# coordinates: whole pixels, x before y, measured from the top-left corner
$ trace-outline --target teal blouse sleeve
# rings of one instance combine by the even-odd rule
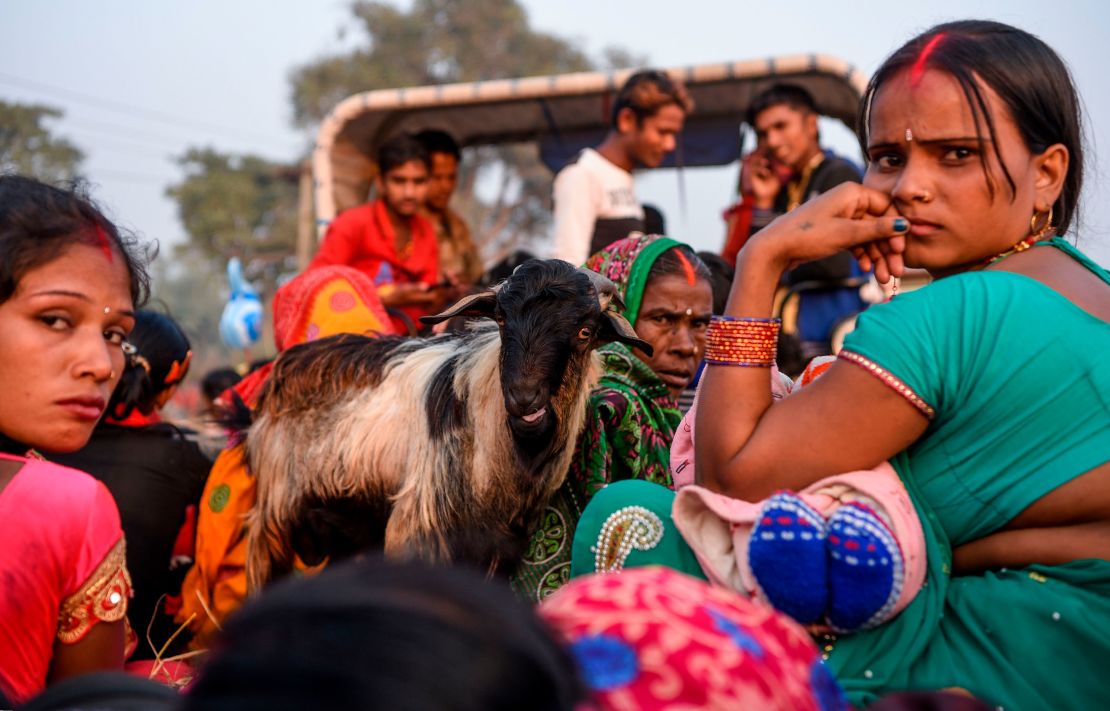
[[[856,330],[847,336],[841,356],[867,369],[896,389],[901,385],[906,389],[902,394],[930,418],[956,404],[973,384],[976,372],[990,361],[995,317],[990,314],[1006,303],[1007,289],[988,291],[978,274],[947,277],[915,291],[898,295],[889,302],[871,307],[859,316]]]

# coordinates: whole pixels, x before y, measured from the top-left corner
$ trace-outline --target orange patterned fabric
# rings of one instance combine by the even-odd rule
[[[247,595],[245,566],[247,540],[242,521],[255,502],[256,481],[247,468],[241,443],[220,453],[209,475],[198,513],[195,561],[182,586],[182,605],[176,616],[179,625],[188,622],[195,637],[194,646],[205,646],[224,618],[243,604]],[[277,291],[273,303],[275,343],[279,350],[340,333],[393,334],[393,329],[372,281],[360,271],[346,266],[322,266],[300,274]],[[271,363],[248,376],[233,388],[245,405],[253,408],[272,368]]]
[[[245,571],[246,539],[243,529],[243,518],[251,509],[255,499],[255,480],[249,473],[243,459],[243,444],[221,452],[211,470],[201,501],[198,519],[194,565],[187,574],[182,586],[182,605],[176,616],[178,624],[188,623],[198,645],[204,647],[228,614],[242,605],[246,598],[247,586]]]
[[[277,349],[283,351],[294,345],[341,333],[365,333],[392,334],[393,330],[389,317],[381,303],[374,282],[362,272],[352,267],[337,265],[315,268],[301,274],[281,287],[275,294],[273,302],[274,336]]]

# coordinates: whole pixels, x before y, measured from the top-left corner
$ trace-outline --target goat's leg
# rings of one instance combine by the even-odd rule
[[[400,560],[418,559],[433,563],[451,562],[451,556],[442,531],[449,528],[452,522],[423,521],[412,512],[413,507],[405,500],[395,501],[393,511],[388,521],[385,532],[384,553],[389,558]]]

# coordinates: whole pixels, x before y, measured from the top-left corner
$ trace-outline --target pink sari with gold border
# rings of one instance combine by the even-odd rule
[[[45,686],[56,640],[66,645],[80,642],[97,623],[124,620],[132,586],[125,565],[125,545],[116,504],[103,484],[82,472],[46,462],[0,454],[2,459],[24,463],[0,493],[0,517],[5,535],[0,536],[0,686],[15,704],[24,701]]]

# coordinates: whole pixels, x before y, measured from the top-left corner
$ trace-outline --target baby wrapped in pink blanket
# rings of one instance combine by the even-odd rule
[[[924,581],[926,565],[924,537],[916,511],[897,473],[886,461],[873,470],[851,472],[821,479],[799,493],[780,492],[765,501],[749,502],[724,496],[694,484],[694,424],[697,400],[676,432],[671,451],[671,469],[677,492],[671,516],[711,582],[752,596],[761,597],[804,624],[825,625],[840,632],[876,626],[894,617],[911,602]],[[796,384],[772,369],[772,392],[777,399],[816,380],[836,359],[831,356],[813,360]]]

